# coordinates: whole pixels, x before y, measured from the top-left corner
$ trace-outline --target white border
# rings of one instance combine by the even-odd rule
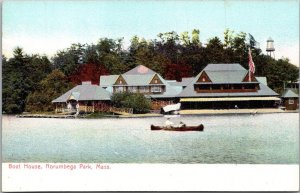
[[[66,191],[132,191],[159,191],[199,191],[203,190],[208,191],[299,191],[299,165],[256,165],[252,164],[238,165],[229,164],[225,165],[221,164],[101,164],[107,165],[112,169],[95,169],[96,164],[91,162],[92,169],[79,169],[80,164],[76,163],[77,169],[72,170],[66,169],[45,169],[45,167],[46,163],[32,163],[35,164],[40,164],[44,169],[40,170],[20,169],[8,169],[9,163],[2,163],[3,175],[3,191]]]

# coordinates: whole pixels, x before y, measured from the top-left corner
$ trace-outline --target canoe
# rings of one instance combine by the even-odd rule
[[[203,131],[204,129],[204,128],[203,124],[201,124],[197,126],[191,126],[175,127],[169,127],[171,128],[157,126],[151,125],[151,130],[160,130],[175,131]]]

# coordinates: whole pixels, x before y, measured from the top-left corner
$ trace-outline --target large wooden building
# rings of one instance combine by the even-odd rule
[[[182,105],[182,109],[220,109],[243,108],[275,108],[280,101],[279,95],[267,86],[263,78],[257,78],[252,75],[249,80],[249,72],[239,64],[208,64],[189,84],[178,96]]]
[[[92,85],[91,82],[85,82],[75,87],[56,99],[52,101],[56,106],[56,111],[60,112],[66,109],[88,112],[100,111],[109,107],[110,103],[111,95],[115,93],[124,92],[140,93],[151,100],[153,110],[159,110],[163,107],[170,104],[176,103],[180,101],[182,109],[218,109],[241,108],[275,108],[280,101],[278,94],[268,87],[265,77],[257,77],[251,76],[251,80],[249,80],[248,71],[239,64],[209,64],[195,77],[183,78],[181,82],[173,80],[165,80],[161,75],[142,65],[136,67],[123,74],[115,75],[100,76],[100,81],[99,85]]]
[[[82,82],[82,85],[78,85],[68,91],[64,94],[52,101],[52,103],[54,103],[56,108],[56,112],[89,112],[102,111],[105,109],[109,108],[110,104],[110,101],[111,93],[102,88],[97,85],[92,85],[91,82],[87,81],[88,82]]]
[[[181,86],[172,85],[167,81],[159,74],[148,68],[142,65],[140,65],[123,74],[117,75],[100,76],[100,87],[101,87],[112,93],[125,92],[137,93],[141,93],[151,100],[152,105],[152,109],[156,110],[160,110],[164,106],[169,104],[173,104],[176,99],[176,97],[182,90]]]

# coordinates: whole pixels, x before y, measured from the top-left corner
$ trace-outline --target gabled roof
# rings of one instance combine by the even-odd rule
[[[122,75],[117,75],[101,76],[100,79],[100,86],[102,87],[113,86],[119,76],[122,76],[126,82],[128,86],[142,86],[149,85],[151,81],[156,74],[137,75],[130,75],[124,74]],[[158,74],[157,75],[159,78],[163,83],[163,84],[167,84],[166,83],[162,77]]]
[[[258,92],[243,92],[235,93],[237,92],[231,93],[197,93],[194,89],[194,84],[196,83],[200,76],[203,71],[205,71],[213,82],[214,83],[241,83],[246,74],[247,74],[247,70],[240,65],[238,64],[209,64],[208,66],[204,68],[202,72],[198,74],[178,96],[179,97],[213,97],[236,96],[278,96],[278,94],[271,89],[266,85],[263,85],[265,84],[259,82],[260,91],[259,89]]]
[[[70,96],[75,100],[79,101],[98,100],[110,100],[110,98],[111,94],[109,92],[97,85],[90,85],[84,84],[86,85],[78,85],[72,89],[67,92],[56,99],[52,101],[52,103],[61,102],[67,102]]]
[[[153,75],[157,73],[152,70],[142,65],[140,65],[124,73],[123,75]]]
[[[225,64],[209,64],[202,70],[209,71],[247,71],[246,69],[239,64],[237,63],[229,63]]]
[[[175,81],[177,80],[166,80],[170,85],[175,86],[187,86],[190,82],[194,80],[195,77],[188,77],[186,78],[182,78],[182,81],[180,82]]]
[[[255,77],[257,81],[265,85],[267,85],[267,78],[265,77]]]
[[[299,95],[295,93],[290,89],[289,89],[285,90],[286,91],[282,94],[282,98],[295,98],[299,97]]]
[[[247,72],[248,71],[226,71],[226,73],[223,72],[225,71],[216,72],[215,70],[214,72],[206,71],[206,72],[208,76],[212,82],[213,83],[241,83],[244,77],[246,76]]]
[[[249,72],[239,64],[208,64],[203,70],[200,74],[202,74],[204,70],[212,82],[213,83],[241,83],[247,74]]]
[[[114,84],[119,76],[120,75],[101,75],[100,78],[100,84],[99,84],[101,87],[110,86]]]
[[[127,83],[127,85],[132,86],[130,85],[135,86],[139,86],[148,85],[154,76],[156,74],[152,74],[148,75],[149,74],[143,75],[129,75],[123,74],[125,75],[122,75],[125,80]]]

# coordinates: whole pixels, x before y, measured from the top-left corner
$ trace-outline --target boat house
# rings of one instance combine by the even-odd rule
[[[249,78],[248,71],[239,64],[209,64],[195,77],[183,78],[181,82],[173,80],[166,80],[158,73],[142,65],[140,65],[122,74],[116,75],[108,75],[100,76],[99,86],[90,84],[92,82],[83,82],[82,85],[78,85],[61,96],[52,101],[56,106],[56,112],[63,112],[64,110],[82,112],[107,111],[111,106],[110,102],[112,94],[123,92],[140,93],[151,100],[151,106],[152,110],[159,110],[167,105],[176,103],[180,101],[181,105],[181,109],[219,109],[242,108],[273,108],[280,103],[280,99],[277,94],[267,86],[267,82],[265,77],[254,77],[253,75]]]
[[[87,81],[88,82],[82,82],[82,85],[78,85],[59,97],[52,101],[52,103],[54,103],[56,107],[56,112],[89,112],[102,111],[108,108],[109,108],[110,102],[111,93],[102,88],[97,85],[92,85],[91,82]]]
[[[153,110],[159,110],[166,105],[173,104],[175,100],[177,95],[182,91],[182,88],[183,87],[169,84],[165,79],[161,77],[161,75],[146,67],[142,65],[136,67],[123,74],[117,75],[100,76],[100,82],[99,84],[101,88],[105,89],[111,93],[127,92],[136,93],[140,93],[151,100],[151,105]]]
[[[266,81],[264,77],[254,77],[252,74],[249,78],[249,72],[239,64],[208,64],[186,87],[178,96],[180,99],[182,109],[222,109],[245,108],[274,108],[280,101],[279,95],[267,86]]]

